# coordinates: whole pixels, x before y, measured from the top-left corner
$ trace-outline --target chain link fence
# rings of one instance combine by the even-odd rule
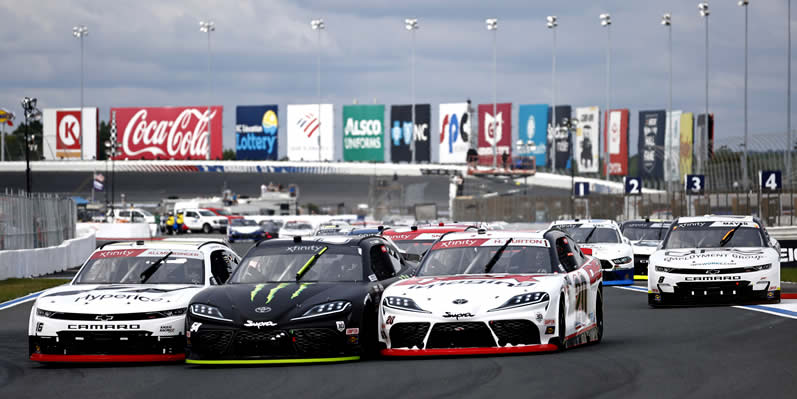
[[[39,248],[56,246],[67,240],[75,237],[76,223],[76,205],[72,199],[44,194],[34,194],[29,197],[23,193],[15,194],[7,192],[0,194],[0,250],[9,250]]]

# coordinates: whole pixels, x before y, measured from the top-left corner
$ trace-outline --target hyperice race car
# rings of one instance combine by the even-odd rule
[[[671,221],[645,219],[643,220],[633,220],[622,223],[621,228],[622,234],[631,241],[634,260],[634,276],[647,276],[647,271],[649,258],[656,250],[658,246],[663,240],[671,224]]]
[[[776,240],[772,239],[758,219],[748,216],[704,216],[679,218],[673,222],[659,250],[651,256],[648,273],[648,301],[651,306],[710,303],[771,302],[780,303],[780,247]]]
[[[420,264],[416,277],[401,281],[385,289],[379,311],[380,340],[385,348],[381,353],[387,356],[458,355],[554,351],[601,340],[603,331],[602,274],[598,260],[582,253],[575,242],[564,231],[552,230],[542,233],[481,231],[450,233],[437,241]]]
[[[313,236],[307,237],[281,238],[263,242],[252,248],[245,256],[227,284],[202,291],[192,299],[186,320],[187,364],[248,364],[271,363],[326,362],[357,360],[363,355],[377,353],[377,308],[383,288],[413,271],[396,247],[383,237]]]
[[[603,270],[603,285],[631,285],[634,281],[633,250],[628,239],[622,235],[616,222],[609,220],[564,220],[553,222],[550,227],[566,231],[578,242],[582,249],[588,249],[594,257],[598,259]]]
[[[94,252],[69,284],[47,290],[39,296],[31,310],[29,325],[29,354],[31,360],[43,362],[104,362],[181,361],[185,358],[185,314],[190,298],[204,287],[224,282],[238,262],[238,256],[223,243],[214,241],[163,240],[157,241],[107,244]]]

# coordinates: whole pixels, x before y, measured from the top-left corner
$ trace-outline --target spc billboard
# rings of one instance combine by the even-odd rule
[[[42,115],[42,135],[43,155],[45,159],[53,160],[64,159],[96,159],[97,149],[98,107],[84,107],[81,113],[81,108],[44,108]],[[81,124],[83,125],[81,138]]]
[[[415,162],[430,162],[430,130],[431,108],[431,104],[415,104],[415,125],[413,130],[412,115],[412,105],[392,105],[390,113],[391,116],[390,141],[391,162],[412,162],[412,142],[415,141]]]
[[[486,165],[492,165],[494,155],[497,157],[497,162],[500,166],[503,154],[511,155],[512,130],[511,125],[511,103],[500,103],[495,105],[495,110],[496,116],[493,115],[493,104],[478,104],[479,126],[479,137],[478,146],[479,164]],[[492,148],[495,143],[496,150],[495,155]]]
[[[473,138],[471,131],[471,123],[468,103],[448,103],[439,105],[439,116],[441,123],[439,154],[439,163],[465,163],[467,152],[471,145]]]
[[[640,111],[639,116],[639,140],[638,144],[639,162],[639,175],[644,179],[659,179],[663,178],[663,170],[665,135],[665,124],[666,112],[663,110],[657,111]]]
[[[164,159],[186,160],[191,159],[222,159],[222,124],[223,106],[200,107],[141,107],[111,108],[110,115],[111,130],[116,129],[118,143],[121,153],[115,159],[145,160]],[[208,133],[208,124],[210,124],[210,137]]]
[[[375,161],[380,162],[384,161],[384,105],[348,105],[343,107],[343,122],[344,126],[343,139],[343,161]]]
[[[292,161],[329,161],[334,159],[334,117],[332,104],[320,104],[305,104],[303,105],[287,105],[287,158]]]
[[[575,109],[575,118],[578,122],[574,144],[574,154],[576,158],[577,170],[581,173],[597,173],[599,170],[599,150],[600,112],[598,106],[591,106],[589,107],[580,107]]]
[[[257,105],[255,106],[237,106],[235,131],[236,135],[236,159],[241,160],[278,160],[278,105]]]
[[[528,144],[530,139],[534,144],[533,151],[527,153],[522,151],[519,155],[526,156],[534,156],[536,165],[546,165],[547,159],[546,153],[547,143],[548,111],[548,104],[529,104],[527,105],[519,105],[518,110],[518,140]]]

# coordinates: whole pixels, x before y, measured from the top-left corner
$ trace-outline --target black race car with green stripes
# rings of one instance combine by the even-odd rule
[[[275,239],[259,243],[246,254],[226,284],[202,290],[191,300],[186,317],[186,362],[194,364],[235,364],[329,362],[357,360],[364,356],[378,353],[377,311],[383,288],[413,273],[414,264],[408,263],[392,242],[384,237],[315,236]]]

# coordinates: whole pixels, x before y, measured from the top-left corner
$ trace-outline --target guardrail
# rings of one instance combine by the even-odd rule
[[[12,250],[0,251],[0,280],[11,278],[23,278],[39,276],[57,272],[81,265],[96,247],[96,243],[94,234],[90,234],[77,238],[69,239],[56,246],[43,248]]]

